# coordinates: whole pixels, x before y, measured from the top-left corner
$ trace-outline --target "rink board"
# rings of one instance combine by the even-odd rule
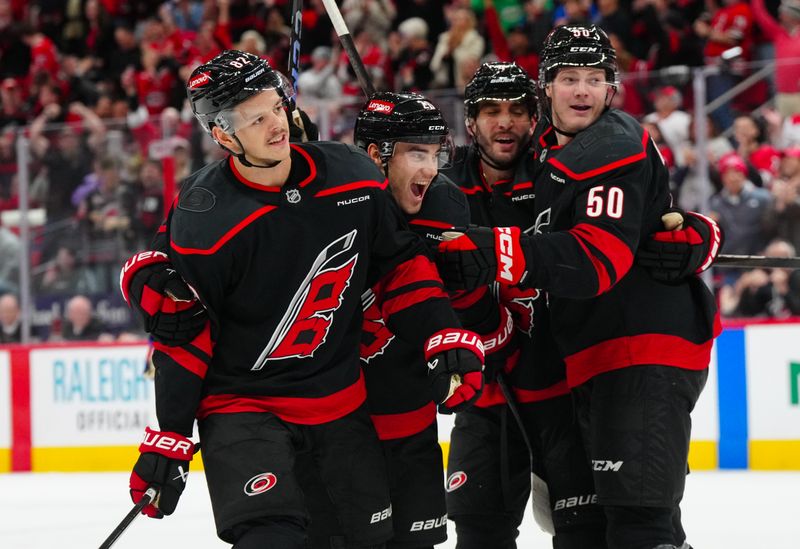
[[[17,346],[0,350],[0,471],[127,471],[135,459],[145,424],[155,426],[153,384],[143,374],[147,351],[146,345],[102,345],[83,344],[56,346]],[[690,451],[690,467],[695,470],[746,468],[768,470],[800,470],[800,345],[800,322],[727,328],[715,344],[707,385],[693,413],[693,438]],[[453,416],[440,416],[440,438],[446,457]],[[201,468],[200,459],[191,468]]]
[[[10,354],[6,351],[0,350],[0,473],[11,471],[11,443],[12,439],[11,408],[10,360]]]

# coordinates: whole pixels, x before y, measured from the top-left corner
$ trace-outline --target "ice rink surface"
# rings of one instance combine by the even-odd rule
[[[127,496],[128,473],[66,474],[14,474],[0,474],[0,549],[96,549],[132,506]],[[687,490],[683,506],[684,522],[689,542],[697,549],[800,549],[800,499],[800,472],[713,471],[692,473],[687,480]],[[220,549],[229,546],[216,539],[203,473],[191,473],[187,488],[174,515],[159,521],[140,516],[116,543],[114,549],[185,547],[193,549]],[[550,548],[549,537],[537,530],[528,511],[518,542],[518,549]],[[451,539],[438,548],[451,548],[455,546],[451,528]]]

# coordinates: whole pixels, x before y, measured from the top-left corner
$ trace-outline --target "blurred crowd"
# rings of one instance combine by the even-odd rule
[[[31,295],[47,309],[59,298],[58,314],[65,315],[73,298],[82,297],[91,306],[113,294],[120,260],[146,246],[163,216],[165,182],[177,189],[185,176],[223,153],[196,126],[183,89],[189,72],[224,49],[237,48],[265,57],[281,71],[289,67],[290,0],[0,0],[0,293],[1,343],[14,332],[10,314],[19,292],[19,136],[26,136],[31,264]],[[340,0],[338,4],[376,89],[423,92],[440,101],[458,137],[463,138],[463,125],[457,115],[464,84],[483,61],[515,61],[536,79],[541,45],[548,32],[559,23],[595,21],[609,33],[618,53],[623,80],[613,104],[639,117],[658,144],[669,168],[678,205],[713,215],[727,232],[723,253],[795,256],[800,246],[800,0]],[[348,141],[354,110],[364,98],[320,0],[305,0],[303,15],[298,104],[319,120],[323,137]],[[724,315],[784,317],[800,314],[800,274],[790,271],[721,272],[716,270],[720,301]],[[693,75],[705,66],[706,101],[715,107],[701,120],[707,129],[707,145],[702,152],[696,146]],[[43,338],[71,338],[53,315],[40,317]],[[730,98],[726,92],[752,80],[752,84]],[[703,185],[705,168],[714,188]]]

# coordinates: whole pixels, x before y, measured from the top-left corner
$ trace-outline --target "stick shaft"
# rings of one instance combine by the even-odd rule
[[[375,94],[375,89],[361,57],[356,48],[349,31],[342,17],[335,0],[322,0],[327,13],[345,51],[362,89],[368,98]]]
[[[743,255],[736,255],[720,254],[712,264],[717,267],[734,268],[777,268],[800,269],[800,257],[776,257]]]
[[[302,28],[302,22],[303,0],[293,0],[292,4],[291,27],[290,44],[289,67],[289,73],[292,84],[295,90],[295,97],[298,90],[299,63]]]
[[[101,545],[99,549],[109,549],[139,515],[144,507],[148,505],[156,497],[157,493],[155,488],[149,487],[140,500],[133,507],[129,512]]]

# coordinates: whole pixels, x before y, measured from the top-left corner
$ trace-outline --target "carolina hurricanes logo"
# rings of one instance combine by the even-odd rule
[[[333,314],[342,304],[344,292],[348,287],[358,259],[358,253],[348,256],[347,252],[352,248],[357,231],[353,230],[330,244],[318,255],[307,275],[293,297],[284,315],[252,369],[259,370],[270,360],[277,360],[312,357],[315,351],[325,343],[333,318]]]
[[[373,358],[382,354],[394,338],[394,334],[387,328],[378,307],[375,303],[375,295],[370,289],[362,295],[362,305],[364,308],[364,319],[362,327],[362,335],[360,347],[360,354],[361,360],[367,363]]]
[[[275,474],[267,472],[268,473],[261,473],[248,480],[244,487],[244,493],[249,496],[254,496],[265,492],[273,488],[277,482],[277,478]]]
[[[446,487],[446,492],[451,492],[459,488],[465,484],[467,480],[467,476],[465,472],[461,471],[458,471],[451,474],[447,480]]]
[[[189,81],[189,89],[195,89],[199,87],[203,86],[207,84],[211,81],[211,75],[207,72],[202,72],[197,75]]]
[[[516,328],[520,331],[530,336],[534,326],[534,302],[539,298],[540,292],[535,289],[521,289],[517,287],[510,287],[506,285],[500,285],[499,293],[501,303],[505,305],[511,313]]]

